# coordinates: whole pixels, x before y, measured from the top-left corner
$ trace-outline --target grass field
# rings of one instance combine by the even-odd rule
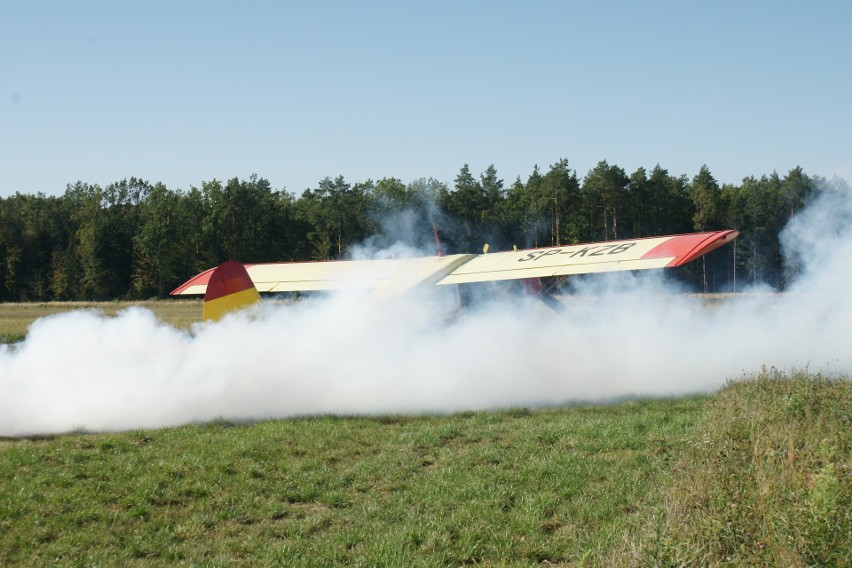
[[[74,310],[96,309],[110,315],[132,306],[140,306],[152,310],[160,320],[180,328],[186,328],[201,319],[203,301],[195,299],[189,300],[182,299],[178,300],[158,300],[131,302],[127,301],[101,302],[54,302],[32,303],[0,303],[0,343],[9,343],[23,340],[31,323],[39,318]]]
[[[0,560],[7,564],[47,564],[56,561],[89,565],[123,565],[137,560],[176,561],[215,565],[250,564],[322,566],[340,563],[370,566],[447,565],[495,563],[561,563],[599,556],[616,545],[629,520],[647,500],[655,498],[660,477],[701,416],[702,401],[695,399],[564,411],[480,413],[438,418],[324,418],[268,422],[247,426],[219,423],[161,431],[6,442],[0,455],[0,474],[4,480],[0,513]]]
[[[805,372],[786,374],[770,369],[733,383],[712,396],[533,411],[524,409],[419,417],[322,417],[241,424],[221,422],[158,430],[0,440],[0,566],[114,566],[118,565],[267,566],[744,566],[849,566],[852,549],[852,385],[846,377],[829,379]]]

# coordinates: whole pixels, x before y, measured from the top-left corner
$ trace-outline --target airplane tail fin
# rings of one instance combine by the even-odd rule
[[[227,261],[216,268],[211,274],[208,282],[204,299],[203,316],[205,320],[218,320],[231,312],[259,301],[260,295],[242,263],[231,261]]]

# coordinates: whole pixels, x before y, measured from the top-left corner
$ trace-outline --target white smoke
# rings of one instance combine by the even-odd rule
[[[419,413],[606,400],[628,396],[659,396],[712,391],[733,377],[771,365],[781,368],[804,367],[848,374],[852,371],[849,331],[852,320],[852,299],[846,289],[852,270],[852,236],[849,231],[852,196],[846,184],[836,184],[790,224],[784,235],[785,249],[799,271],[789,293],[750,293],[709,308],[702,300],[681,294],[660,271],[585,279],[565,302],[565,313],[553,313],[534,300],[516,301],[497,300],[460,313],[426,291],[391,301],[349,294],[314,298],[295,303],[265,301],[258,307],[185,332],[159,322],[150,311],[133,307],[112,318],[91,310],[38,319],[21,345],[0,347],[0,436],[13,436],[82,430],[101,431],[159,427],[220,418],[236,420],[318,414]]]

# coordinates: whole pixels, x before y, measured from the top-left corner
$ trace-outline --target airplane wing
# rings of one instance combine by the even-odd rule
[[[465,254],[404,259],[333,261],[254,264],[246,264],[245,269],[259,292],[278,292],[362,289],[391,294],[398,293],[421,284],[444,285],[593,273],[681,266],[732,241],[739,233],[734,230],[656,237],[472,255]],[[205,294],[209,280],[215,269],[210,269],[195,276],[174,290],[171,295]]]
[[[244,265],[258,292],[322,291],[354,289],[375,290],[391,290],[397,288],[409,288],[419,284],[436,282],[457,267],[476,255],[454,255],[399,259],[326,261],[252,264]],[[195,276],[171,292],[170,295],[202,295],[206,293],[208,283],[215,269],[211,268]]]
[[[736,230],[720,231],[669,236],[533,249],[477,255],[440,280],[439,285],[456,284],[606,272],[638,270],[681,266],[730,242],[739,234]]]

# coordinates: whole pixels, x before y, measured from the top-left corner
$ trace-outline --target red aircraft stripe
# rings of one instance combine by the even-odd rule
[[[675,236],[655,247],[643,256],[643,258],[655,258],[676,257],[667,266],[674,267],[683,265],[726,244],[736,238],[738,231],[734,230],[718,231]]]
[[[170,295],[177,295],[183,293],[187,289],[193,286],[200,285],[207,285],[211,275],[215,269],[215,267],[206,270],[198,274],[179,286],[179,287],[170,292]]]
[[[205,296],[205,301],[213,300],[249,289],[253,288],[254,285],[245,268],[241,263],[234,261],[227,261],[217,267],[208,280]]]

